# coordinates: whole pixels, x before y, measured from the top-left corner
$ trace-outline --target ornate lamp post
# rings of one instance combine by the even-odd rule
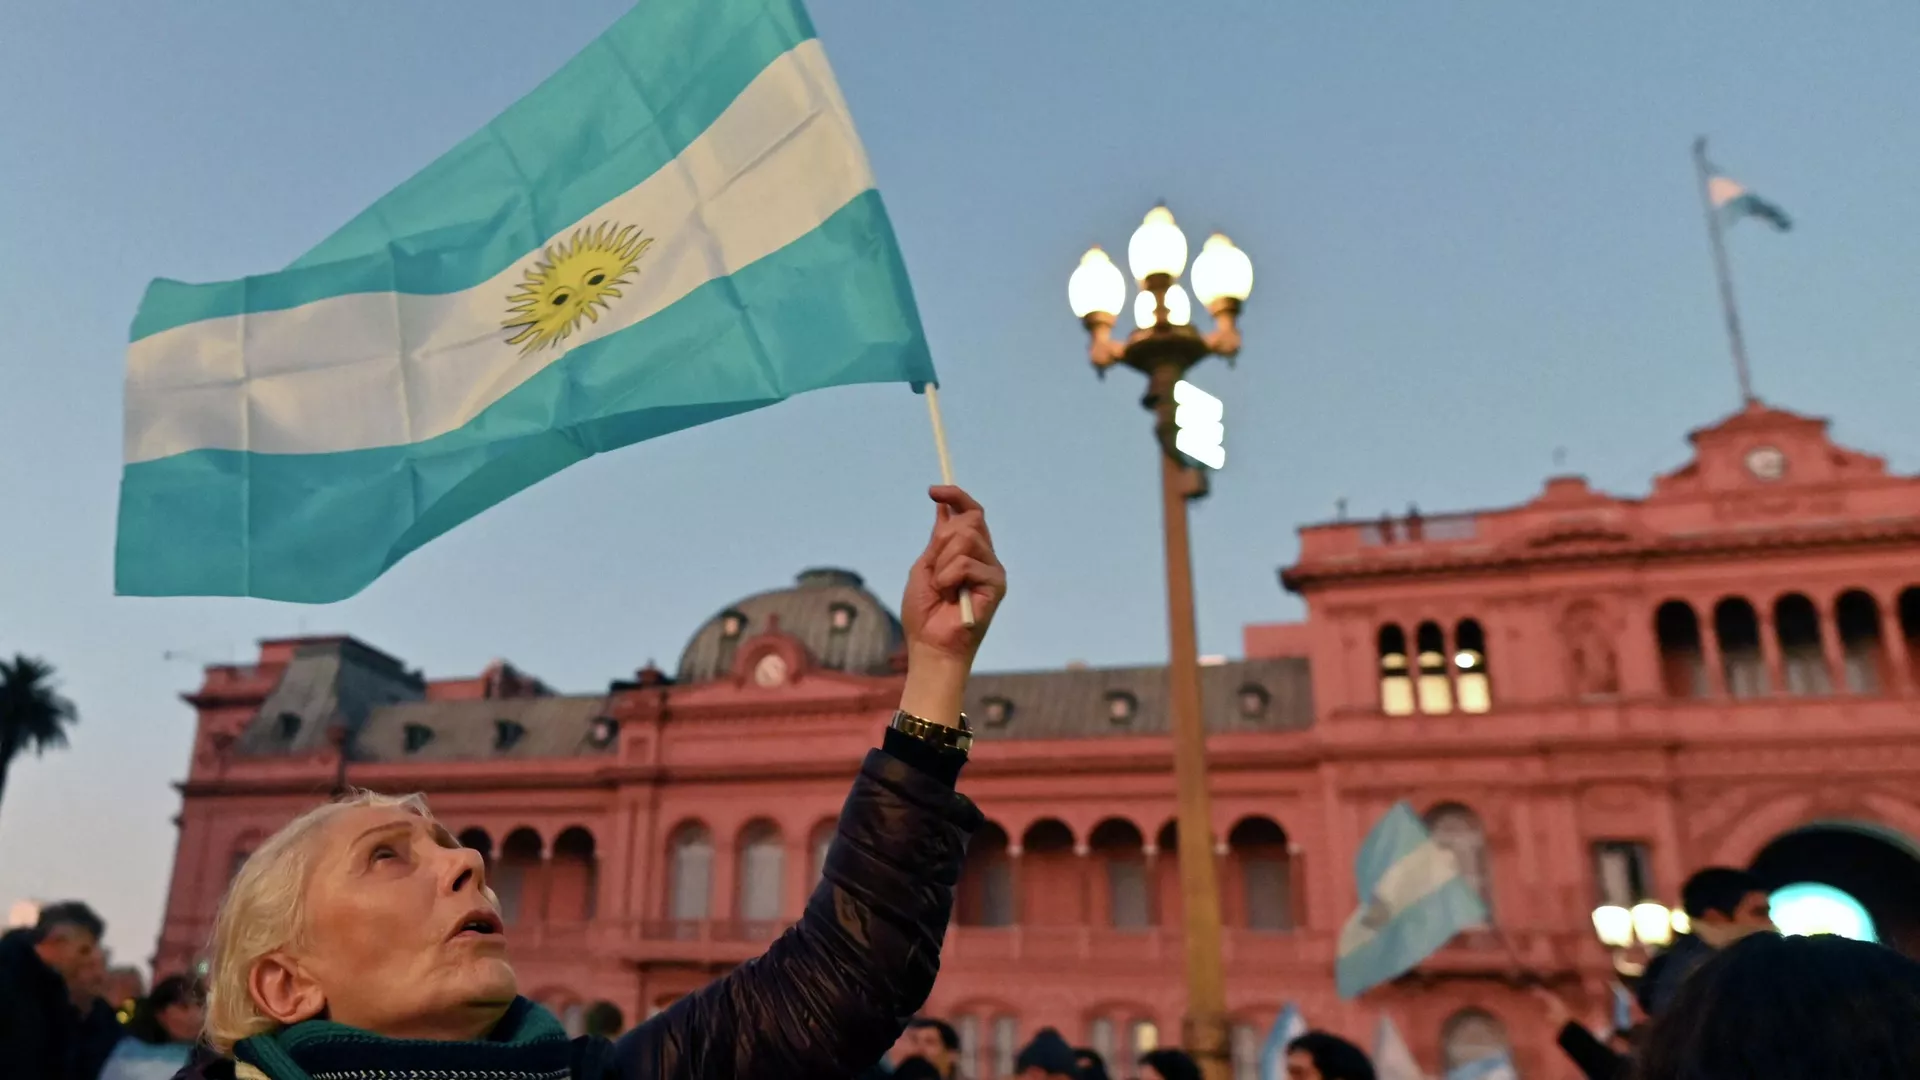
[[[1188,980],[1188,1002],[1183,1042],[1212,1080],[1227,1080],[1230,1070],[1222,959],[1220,903],[1211,828],[1186,501],[1207,493],[1205,469],[1224,465],[1220,402],[1184,381],[1188,370],[1211,354],[1233,359],[1241,346],[1236,317],[1253,284],[1251,262],[1222,234],[1209,237],[1192,266],[1195,296],[1212,313],[1216,328],[1205,336],[1191,326],[1191,303],[1178,278],[1187,267],[1188,242],[1166,207],[1151,210],[1128,243],[1128,265],[1141,287],[1133,306],[1134,332],[1122,343],[1111,332],[1128,290],[1120,271],[1099,247],[1089,250],[1069,280],[1069,302],[1090,333],[1089,355],[1099,375],[1117,363],[1140,370],[1149,380],[1143,404],[1153,415],[1160,445],[1170,641],[1169,686],[1178,804],[1178,844]]]

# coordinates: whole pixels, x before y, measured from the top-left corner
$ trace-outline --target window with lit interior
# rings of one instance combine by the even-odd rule
[[[1407,644],[1404,632],[1398,625],[1388,624],[1380,628],[1377,639],[1380,702],[1381,711],[1390,716],[1404,716],[1414,713],[1413,687],[1408,664]]]

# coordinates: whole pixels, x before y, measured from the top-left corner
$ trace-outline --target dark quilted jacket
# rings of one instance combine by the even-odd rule
[[[575,1041],[578,1080],[803,1080],[851,1077],[872,1065],[890,1048],[931,991],[968,838],[982,819],[977,809],[946,780],[877,749],[868,754],[844,806],[822,877],[800,920],[762,954],[611,1043],[590,1037]],[[189,1067],[177,1080],[222,1080],[233,1075],[230,1060]]]

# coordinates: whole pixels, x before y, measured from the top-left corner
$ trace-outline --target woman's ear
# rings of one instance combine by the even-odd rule
[[[292,957],[276,951],[257,961],[249,972],[248,990],[255,1004],[262,1013],[284,1026],[290,1025],[319,1016],[326,1008],[325,997],[316,979]]]

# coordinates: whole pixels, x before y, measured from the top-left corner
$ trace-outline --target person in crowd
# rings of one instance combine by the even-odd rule
[[[1884,947],[1832,936],[1798,937],[1754,933],[1714,954],[1680,985],[1667,1009],[1653,1020],[1634,1075],[1642,1080],[1883,1080],[1920,1076],[1920,964]]]
[[[1557,1044],[1588,1080],[1627,1080],[1631,1063],[1626,1049],[1605,1044],[1575,1019],[1571,1008],[1563,997],[1546,986],[1534,986],[1533,991],[1545,1006],[1550,1030],[1555,1031]]]
[[[1202,1073],[1195,1059],[1182,1050],[1170,1048],[1160,1048],[1141,1056],[1138,1062],[1139,1080],[1202,1080]]]
[[[894,1068],[891,1074],[892,1080],[946,1080],[934,1064],[917,1055],[910,1055],[899,1062]]]
[[[1691,972],[1715,952],[1753,934],[1774,931],[1768,890],[1760,880],[1747,871],[1724,867],[1710,867],[1696,872],[1682,887],[1682,904],[1690,922],[1690,933],[1676,938],[1672,947],[1651,960],[1637,992],[1641,1008],[1648,1017],[1657,1016]]]
[[[1309,1031],[1289,1042],[1286,1051],[1286,1071],[1288,1080],[1376,1080],[1375,1070],[1367,1054],[1351,1042],[1326,1032]]]
[[[119,1019],[117,1009],[105,999],[107,984],[107,955],[103,949],[95,949],[69,983],[69,1000],[79,1019],[69,1073],[76,1080],[97,1080],[106,1062],[127,1033]]]
[[[75,1005],[76,989],[83,996],[96,966],[104,979],[103,922],[85,903],[72,901],[45,906],[34,927],[14,930],[0,938],[0,1074],[12,1080],[75,1080],[81,1059],[81,1015]]]
[[[151,992],[137,1001],[127,1026],[127,1037],[120,1039],[99,1073],[99,1080],[169,1080],[186,1065],[205,1020],[204,989],[185,975],[172,975],[157,982]]]
[[[610,1002],[600,1001],[591,1006],[586,1012],[584,1022],[585,1033],[590,1036],[611,1039],[617,1038],[625,1030],[624,1017],[620,1009]]]
[[[907,1052],[899,1059],[903,1061],[908,1057],[919,1057],[934,1067],[940,1080],[952,1080],[958,1060],[960,1042],[958,1033],[952,1025],[940,1019],[928,1017],[916,1017],[910,1022],[900,1045]]]
[[[1084,1047],[1074,1050],[1080,1080],[1111,1080],[1104,1057],[1096,1049]]]
[[[1017,1055],[1014,1064],[1014,1076],[1019,1080],[1078,1080],[1078,1063],[1074,1050],[1055,1028],[1047,1027],[1038,1031],[1033,1038]]]
[[[212,931],[206,1035],[221,1058],[188,1074],[207,1080],[246,1080],[481,1075],[500,1080],[767,1080],[851,1076],[882,1058],[931,990],[968,838],[984,819],[954,787],[971,742],[960,708],[974,657],[1005,592],[1005,580],[980,505],[957,487],[937,487],[933,536],[910,568],[901,610],[907,668],[898,711],[853,780],[821,878],[800,919],[765,952],[613,1041],[589,1036],[570,1041],[554,1016],[520,995],[504,945],[503,923],[479,853],[459,846],[420,798],[353,792],[300,816],[257,848],[230,884]],[[960,596],[970,599],[974,625],[962,621]]]

